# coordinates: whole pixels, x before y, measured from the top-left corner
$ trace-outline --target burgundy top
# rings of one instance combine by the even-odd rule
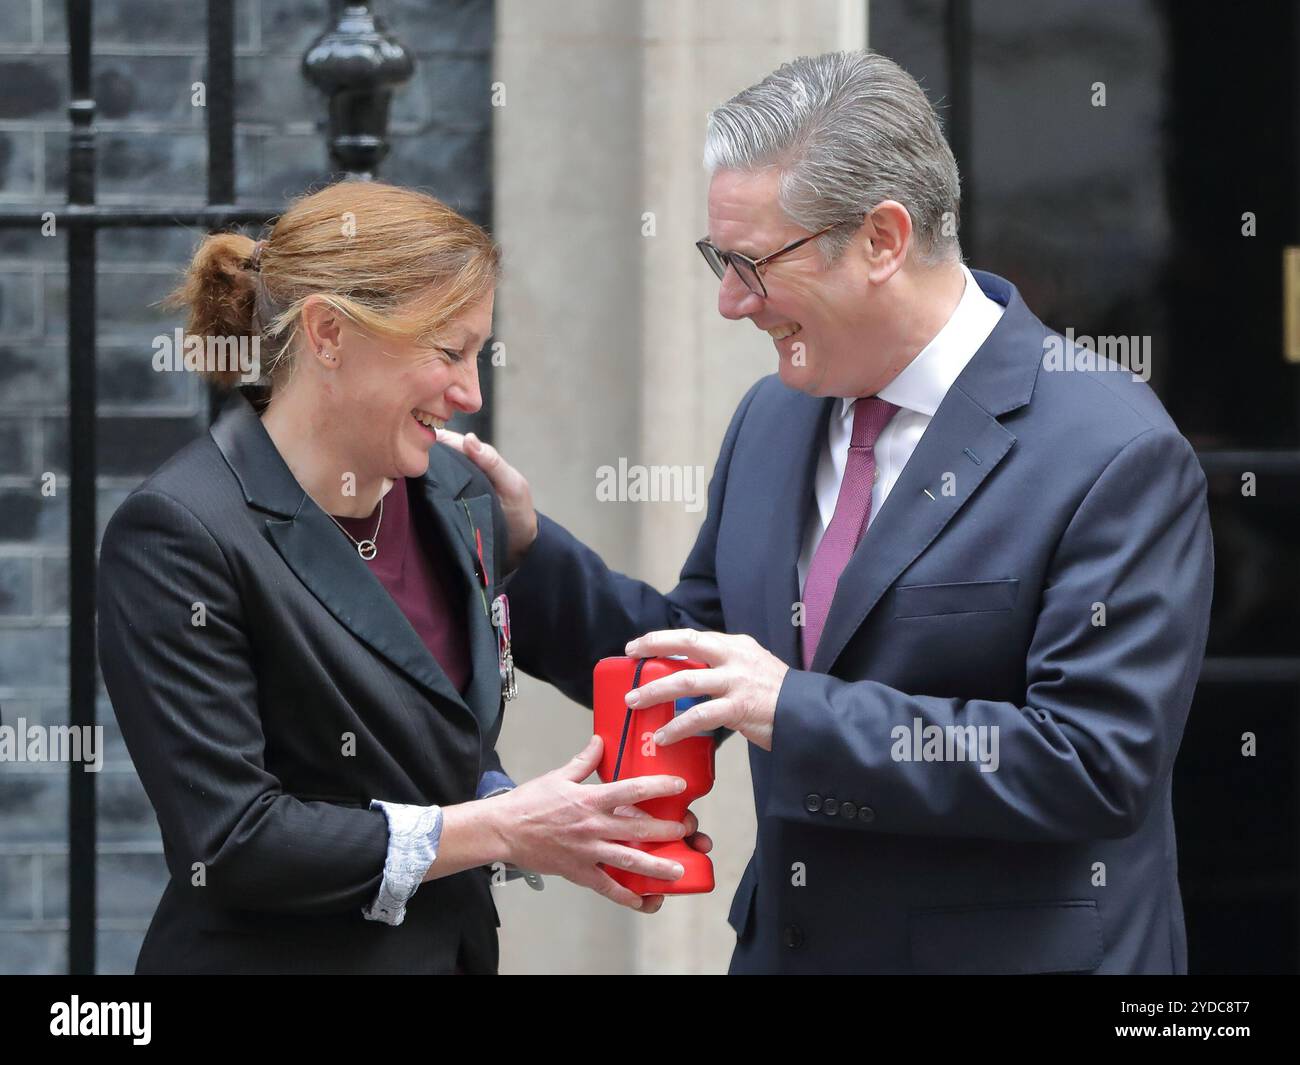
[[[408,493],[415,490],[409,478],[399,478],[383,499],[383,512],[376,541],[377,555],[366,563],[396,603],[458,691],[464,695],[471,672],[463,597],[460,593],[460,579],[439,531],[415,516],[423,512],[410,505]],[[367,518],[334,517],[357,541],[374,537],[379,514],[379,507]]]

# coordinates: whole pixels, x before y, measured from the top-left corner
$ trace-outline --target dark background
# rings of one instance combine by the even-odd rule
[[[962,244],[970,264],[1012,279],[1037,315],[1055,329],[1089,335],[1151,336],[1152,384],[1201,456],[1209,477],[1216,564],[1214,606],[1207,661],[1174,773],[1174,800],[1192,972],[1296,972],[1300,964],[1297,787],[1300,690],[1300,367],[1283,359],[1282,247],[1300,244],[1300,5],[1290,2],[1227,6],[1196,3],[1039,0],[1032,4],[930,0],[872,0],[870,43],[919,77],[947,122],[963,174]],[[1242,236],[1242,214],[1255,212],[1257,236]],[[1256,495],[1243,496],[1242,473],[1256,473]],[[1243,733],[1256,736],[1257,755],[1242,757]],[[1095,82],[1106,84],[1106,107],[1091,103]]]
[[[0,228],[0,717],[49,724],[68,722],[68,467],[67,236],[63,226],[52,239],[30,229]],[[205,0],[96,0],[93,42],[98,203],[180,207],[204,204],[207,178],[206,112],[191,105],[191,84],[207,77]],[[98,524],[100,531],[130,489],[208,425],[208,396],[196,374],[153,372],[151,339],[183,323],[153,305],[170,289],[204,229],[177,227],[103,229],[98,236]],[[478,221],[487,221],[491,205],[489,76],[494,14],[491,0],[386,0],[375,8],[415,59],[415,75],[394,98],[390,121],[391,151],[380,173],[394,182],[425,187]],[[239,202],[280,204],[330,177],[324,128],[327,99],[300,74],[302,55],[331,22],[328,0],[235,0],[235,184]],[[65,972],[68,964],[68,767],[64,764],[0,766],[0,973]],[[64,0],[0,0],[0,205],[59,211],[67,197],[69,62]],[[97,971],[129,973],[167,877],[156,820],[121,741],[101,684],[96,718],[105,727],[106,765],[97,778]],[[54,498],[33,490],[46,470],[58,475]]]

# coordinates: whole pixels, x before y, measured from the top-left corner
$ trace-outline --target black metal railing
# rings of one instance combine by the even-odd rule
[[[96,204],[96,105],[92,90],[92,0],[66,0],[69,57],[71,130],[66,204],[55,212],[56,224],[65,226],[67,238],[70,460],[69,589],[69,725],[95,726],[98,679],[95,639],[96,511],[96,295],[97,233],[103,228],[201,226],[213,232],[234,225],[265,225],[279,213],[280,204],[236,205],[234,6],[229,0],[207,0],[207,71],[205,83],[208,152],[207,203],[187,209]],[[367,4],[331,0],[331,23],[304,56],[303,74],[329,96],[329,147],[336,178],[365,180],[374,176],[388,149],[388,111],[393,89],[411,75],[413,64],[405,49],[386,32]],[[96,949],[96,776],[70,766],[68,819],[69,973],[94,974]],[[43,209],[0,207],[0,228],[39,230],[45,218]]]

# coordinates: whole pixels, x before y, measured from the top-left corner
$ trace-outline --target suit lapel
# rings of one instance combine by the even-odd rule
[[[971,271],[985,293],[1007,308],[995,327],[949,389],[893,488],[842,573],[812,665],[812,671],[829,672],[846,645],[897,578],[929,547],[1005,457],[1017,439],[998,419],[1028,404],[1038,375],[1046,329],[1025,305],[1014,285],[985,271]],[[824,433],[811,444],[815,454],[820,454]],[[797,545],[784,557],[798,557]]]
[[[469,707],[382,584],[359,557],[354,547],[341,536],[331,520],[309,497],[296,515],[286,520],[267,518],[266,527],[270,540],[290,568],[330,613],[351,633],[423,687],[469,712]]]
[[[896,579],[937,537],[1009,451],[1016,438],[956,386],[949,391],[875,518],[843,571],[811,667],[813,671],[829,672],[841,651]]]
[[[792,622],[792,609],[800,597],[797,564],[810,507],[815,506],[814,486],[819,455],[831,412],[838,400],[832,398],[820,399],[799,393],[789,393],[790,410],[781,412],[780,430],[784,443],[782,451],[788,458],[773,478],[774,498],[787,501],[787,505],[774,507],[768,525],[769,537],[759,572],[770,575],[766,583],[767,647],[784,662],[797,668],[800,664],[799,631]]]
[[[459,579],[447,594],[464,596],[473,673],[467,699],[460,694],[392,598],[327,515],[297,483],[262,426],[255,407],[266,399],[266,389],[247,385],[230,398],[210,433],[239,481],[249,505],[270,514],[266,522],[267,537],[292,571],[342,626],[429,693],[474,716],[485,729],[493,723],[501,706],[494,633],[485,615],[473,567],[473,534],[459,494],[469,483],[469,474],[439,448],[430,449],[430,468],[412,499],[412,506],[429,503],[444,541],[433,549],[450,551]],[[483,535],[484,558],[492,559],[492,515],[489,497],[484,495],[464,501]]]
[[[469,632],[469,646],[472,665],[472,677],[468,691],[469,702],[485,730],[490,728],[500,709],[501,681],[498,665],[496,633],[489,614],[494,587],[499,575],[492,572],[494,543],[491,498],[486,494],[466,497],[449,495],[443,486],[450,469],[448,457],[436,447],[431,453],[430,479],[425,479],[423,495],[442,533],[442,538],[455,559],[458,587],[447,592],[462,595]],[[478,552],[474,534],[476,528],[482,538],[482,556],[487,573],[488,587],[484,588],[475,569]]]

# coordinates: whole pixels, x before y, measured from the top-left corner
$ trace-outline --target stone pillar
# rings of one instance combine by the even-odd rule
[[[790,57],[866,44],[866,0],[753,0],[694,3],[690,0],[499,0],[494,79],[505,103],[496,110],[494,162],[496,232],[506,251],[506,278],[497,299],[497,337],[507,345],[496,382],[495,439],[505,455],[528,475],[539,507],[593,547],[613,567],[669,591],[705,515],[682,502],[598,502],[597,468],[618,463],[701,467],[709,478],[727,422],[748,385],[777,366],[769,340],[746,323],[726,322],[716,312],[716,282],[692,245],[707,229],[706,178],[701,161],[706,112]],[[659,914],[645,918],[554,878],[540,894],[516,882],[499,888],[503,972],[724,972],[735,940],[725,914],[753,845],[755,817],[744,741],[734,736],[719,751],[716,789],[694,806],[715,844],[716,891],[712,895],[669,899]],[[502,735],[503,761],[520,780],[565,762],[590,736],[591,714],[534,679],[522,677]]]

